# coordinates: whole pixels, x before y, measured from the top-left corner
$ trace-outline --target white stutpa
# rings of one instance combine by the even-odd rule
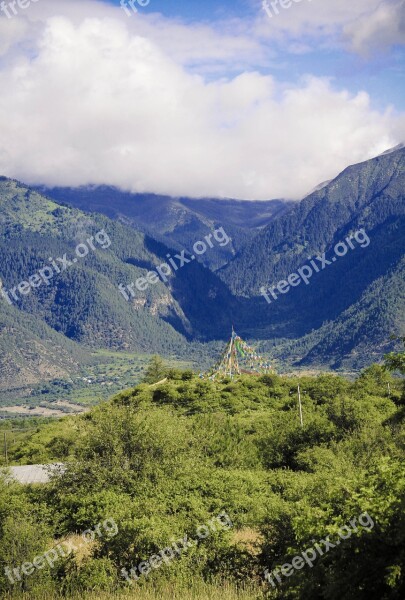
[[[1,469],[14,480],[24,485],[33,484],[41,484],[48,483],[52,474],[52,472],[58,470],[63,472],[66,468],[63,463],[52,463],[54,464],[40,465],[42,464],[35,465],[13,466],[6,469]]]

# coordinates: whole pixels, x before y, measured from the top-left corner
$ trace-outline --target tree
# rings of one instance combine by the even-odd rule
[[[25,487],[20,485],[9,479],[6,474],[0,472],[0,596],[5,598],[6,592],[15,592],[17,598],[21,592],[29,592],[35,589],[41,589],[41,592],[53,591],[50,570],[44,559],[42,566],[37,568],[32,564],[35,557],[42,557],[45,551],[50,550],[53,546],[53,532],[50,526],[45,523],[48,513],[44,504],[39,502],[33,503]],[[26,571],[21,567],[26,564]]]
[[[405,375],[405,351],[396,353],[392,352],[384,356],[385,361],[384,368],[392,372],[398,371],[401,375]],[[405,380],[403,383],[402,397],[401,402],[404,403],[405,401]],[[401,338],[405,349],[405,337]]]
[[[396,353],[392,352],[384,356],[385,362],[385,368],[390,371],[399,371],[403,375],[405,375],[405,351]],[[405,337],[403,337],[402,339],[405,349]]]
[[[162,358],[158,355],[153,355],[150,361],[144,376],[143,381],[145,383],[153,384],[165,378],[168,372],[168,370]]]

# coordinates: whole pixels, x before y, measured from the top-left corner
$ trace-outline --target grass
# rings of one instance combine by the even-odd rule
[[[167,584],[158,588],[149,587],[147,586],[126,592],[117,593],[99,592],[95,593],[89,592],[83,592],[79,594],[70,596],[64,596],[64,600],[263,600],[264,596],[260,588],[255,587],[243,586],[237,587],[231,584],[224,584],[212,585],[203,583],[199,581],[194,583],[191,587],[184,588],[174,584]],[[35,595],[21,593],[19,596],[5,596],[3,600],[39,600],[61,600],[61,596],[57,594],[47,593]]]
[[[263,538],[257,530],[250,528],[245,528],[234,532],[233,539],[233,543],[243,545],[252,555],[258,554],[260,546],[263,542]]]

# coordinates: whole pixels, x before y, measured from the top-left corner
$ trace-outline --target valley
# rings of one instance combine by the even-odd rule
[[[111,393],[138,383],[142,367],[154,352],[199,370],[213,364],[234,323],[239,333],[278,366],[279,372],[298,372],[310,369],[355,373],[399,346],[392,337],[404,335],[404,241],[405,237],[404,180],[405,149],[401,147],[369,161],[350,167],[300,202],[286,204],[278,200],[252,203],[131,195],[106,187],[89,187],[78,190],[59,188],[38,191],[4,177],[0,182],[0,231],[5,241],[0,247],[2,298],[0,304],[1,352],[0,405],[51,410],[58,400],[83,406],[106,399]],[[86,245],[85,257],[53,276],[27,294],[25,288],[11,306],[3,292],[43,270],[49,256],[70,257]],[[295,272],[305,274],[304,285],[283,288],[269,304],[260,291],[284,282]],[[347,251],[335,262],[329,260],[343,239],[349,240],[361,230],[364,239],[360,249]],[[211,239],[209,250],[192,260],[193,247],[202,239]],[[130,282],[142,282],[135,294],[121,291]],[[319,253],[327,268],[307,266]],[[212,231],[222,231],[218,244],[212,239]],[[72,410],[71,405],[58,406],[58,413]],[[91,253],[86,241],[99,239],[103,247],[93,241]],[[106,376],[103,360],[111,361]],[[146,283],[154,275],[153,286]]]

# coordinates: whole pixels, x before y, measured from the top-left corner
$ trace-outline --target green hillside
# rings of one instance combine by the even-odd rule
[[[140,260],[152,263],[156,261],[156,257],[146,249],[142,233],[127,229],[100,216],[90,216],[76,210],[56,204],[16,182],[5,180],[0,182],[0,209],[2,217],[0,229],[4,242],[1,247],[2,280],[4,289],[10,289],[49,264],[49,257],[72,257],[76,246],[101,230],[106,232],[112,245],[104,250],[99,245],[85,257],[53,278],[48,285],[42,285],[27,296],[20,296],[17,306],[25,312],[36,315],[43,319],[52,327],[70,338],[93,347],[115,347],[119,349],[135,348],[139,350],[154,349],[158,343],[160,350],[163,339],[167,349],[181,342],[181,337],[172,328],[153,316],[153,311],[164,313],[181,312],[162,284],[158,284],[155,288],[151,288],[145,303],[149,303],[149,310],[140,305],[140,311],[134,311],[129,303],[125,302],[118,290],[119,283],[132,281],[144,273],[140,268],[127,264],[126,260],[132,256]],[[160,304],[162,298],[167,298],[165,306]]]
[[[29,488],[0,484],[0,589],[4,595],[25,593],[24,598],[90,597],[107,598],[120,591],[135,599],[176,598],[237,598],[239,585],[241,598],[270,599],[383,600],[400,599],[405,586],[403,549],[405,540],[404,397],[403,382],[375,365],[353,382],[334,376],[291,378],[269,375],[214,382],[201,380],[189,371],[170,371],[167,381],[154,386],[143,384],[121,393],[84,416],[65,418],[22,434],[10,450],[10,461],[30,463],[65,462],[67,471],[55,475],[49,484]],[[11,582],[3,567],[20,565],[69,540],[71,553]],[[310,554],[312,561],[295,568],[274,586],[268,576],[274,569],[288,565],[316,542],[326,549],[326,538],[333,544],[327,552]],[[300,425],[297,401],[297,385],[301,391],[304,426]],[[175,546],[185,539],[193,543]]]

